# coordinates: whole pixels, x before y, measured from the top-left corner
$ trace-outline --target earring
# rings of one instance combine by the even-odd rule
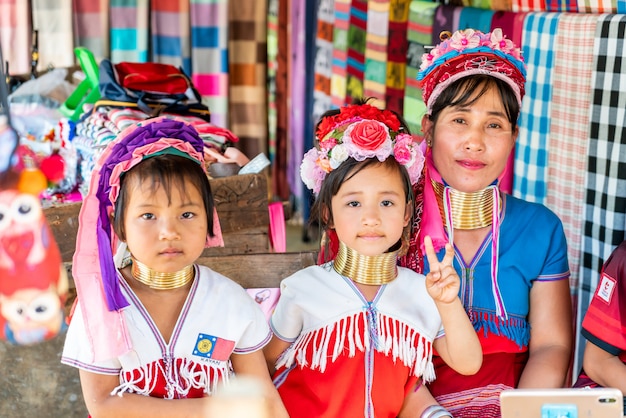
[[[427,147],[431,148],[432,146],[432,140],[430,137],[426,138],[427,146]]]

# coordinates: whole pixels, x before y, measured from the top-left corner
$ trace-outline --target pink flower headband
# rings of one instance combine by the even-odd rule
[[[510,40],[503,36],[502,29],[498,28],[489,33],[484,33],[471,29],[457,31],[430,51],[422,56],[422,63],[417,78],[422,91],[423,98],[429,112],[437,98],[445,88],[453,82],[461,78],[476,74],[485,74],[501,79],[511,86],[520,105],[525,92],[526,69],[520,49]]]
[[[367,104],[360,105],[350,105],[342,107],[339,114],[323,118],[318,127],[316,137],[319,143],[319,149],[313,148],[304,155],[300,170],[301,177],[305,185],[317,195],[327,174],[338,167],[350,157],[358,161],[376,157],[381,162],[386,160],[389,156],[393,156],[398,163],[406,167],[412,186],[418,181],[421,175],[424,163],[424,155],[420,146],[413,141],[413,137],[407,132],[402,132],[402,127],[400,121],[394,113],[388,110],[382,110]]]

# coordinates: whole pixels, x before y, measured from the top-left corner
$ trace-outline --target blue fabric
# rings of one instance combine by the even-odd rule
[[[459,30],[467,29],[471,28],[486,33],[490,32],[491,28],[491,23],[493,15],[496,11],[492,10],[487,10],[471,7],[464,7],[461,11],[459,22]]]
[[[544,281],[560,280],[569,278],[566,240],[561,221],[555,214],[543,205],[524,201],[506,194],[503,201],[504,211],[500,228],[500,244],[498,282],[509,318],[505,324],[495,316],[495,305],[491,285],[491,232],[486,238],[475,257],[466,264],[456,248],[454,265],[461,279],[460,297],[476,329],[504,335],[521,347],[527,346],[530,334],[528,319],[530,290],[535,280]],[[424,259],[425,271],[429,271],[428,259]],[[442,249],[438,255],[441,260],[446,249]]]
[[[513,195],[532,202],[545,203],[547,178],[547,143],[549,135],[552,88],[552,71],[554,64],[554,44],[558,23],[558,13],[529,13],[525,19],[522,40],[522,51],[527,63],[527,71],[526,94],[522,102],[522,109],[519,121],[519,136],[515,151],[515,156]]]

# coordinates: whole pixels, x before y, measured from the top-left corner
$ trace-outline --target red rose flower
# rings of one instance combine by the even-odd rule
[[[373,120],[363,120],[353,124],[350,136],[352,143],[356,146],[364,150],[376,150],[382,146],[389,138],[389,135],[382,125]]]

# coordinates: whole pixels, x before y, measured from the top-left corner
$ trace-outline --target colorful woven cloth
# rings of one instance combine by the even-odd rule
[[[229,127],[240,139],[240,148],[243,153],[251,158],[259,154],[267,152],[266,89],[266,24],[267,4],[266,0],[261,0],[252,2],[245,0],[229,1],[229,39],[228,48],[230,89],[229,94],[229,107],[230,123]]]
[[[598,16],[586,14],[565,14],[560,17],[554,45],[555,51],[553,77],[552,105],[550,119],[550,135],[548,143],[548,165],[546,205],[558,215],[564,226],[568,244],[568,256],[570,268],[570,287],[575,295],[578,285],[584,198],[584,186],[587,168],[587,156],[589,144],[589,136],[591,96],[591,83],[593,64],[593,45]]]
[[[486,33],[492,31],[492,21],[495,11],[491,10],[486,10],[473,7],[464,7],[461,11],[459,21],[459,29],[474,29]]]
[[[536,11],[540,12],[542,11],[546,11],[546,0],[512,0],[512,12],[523,12]]]
[[[90,50],[93,54],[97,62],[104,58],[109,58],[109,21],[108,17],[109,13],[108,4],[109,0],[73,0],[74,26],[74,37],[76,41],[76,45],[84,47]]]
[[[2,47],[3,56],[4,60],[9,62],[9,72],[11,75],[18,74],[25,74],[30,72],[31,56],[31,28],[28,2],[21,0],[4,0],[0,2],[0,44]],[[4,63],[1,63],[4,69]]]
[[[577,318],[584,318],[586,311],[598,282],[599,274],[602,265],[614,248],[624,240],[626,228],[626,159],[626,119],[623,114],[626,107],[626,94],[623,87],[623,63],[626,59],[626,50],[623,39],[626,22],[626,15],[600,15],[594,38],[593,59],[594,65],[591,82],[591,118],[587,165],[588,169],[585,187],[582,253],[582,261],[579,282],[579,301]],[[578,324],[576,335],[580,335],[580,324]]]
[[[268,0],[267,35],[267,82],[268,110],[268,155],[271,162],[275,160],[276,146],[277,113],[276,98],[276,75],[278,64],[277,58],[278,50],[278,14],[279,0]]]
[[[203,103],[208,106],[211,111],[211,122],[219,126],[228,126],[228,85],[229,81],[228,70],[228,0],[215,0],[208,2],[201,0],[190,0],[191,44],[191,63],[192,67],[191,76],[194,85],[202,97]]]
[[[441,32],[448,31],[452,33],[459,29],[460,18],[462,7],[450,5],[442,5],[436,9],[435,17],[433,22],[432,33],[432,41],[431,45],[436,45],[441,42],[440,37]]]
[[[579,13],[625,13],[626,6],[622,0],[577,0],[577,6]]]
[[[404,94],[406,82],[405,78],[406,74],[407,50],[408,41],[407,39],[409,6],[412,1],[404,0],[390,0],[387,52],[386,94],[385,95],[386,107],[401,114],[403,110]]]
[[[365,0],[352,0],[348,33],[347,70],[346,101],[348,103],[352,102],[354,98],[360,98],[364,96],[364,89],[363,82],[365,66],[366,33],[367,27],[367,12],[368,2]]]
[[[366,30],[365,64],[363,78],[363,83],[364,97],[373,97],[377,100],[371,103],[380,108],[386,108],[385,96],[386,92],[387,64],[387,46],[389,42],[389,16],[390,0],[372,0],[368,2]]]
[[[339,107],[345,104],[347,85],[347,61],[348,39],[348,33],[350,20],[351,0],[334,0],[334,6],[335,10],[334,21],[332,63],[331,86],[331,98],[333,107]]]
[[[32,0],[32,14],[33,28],[38,30],[38,34],[39,62],[38,69],[45,69],[50,66],[56,68],[73,66],[74,62],[74,50],[72,4],[72,0]]]
[[[149,31],[148,23],[149,15],[149,0],[116,0],[111,3],[109,19],[110,25],[110,33],[111,61],[115,63],[127,61],[130,62],[145,62],[149,61],[148,51]]]
[[[519,135],[515,151],[514,182],[513,195],[532,202],[544,203],[546,195],[547,141],[550,125],[549,121],[551,102],[551,76],[554,63],[554,41],[559,15],[554,13],[533,13],[527,15],[524,27],[524,32],[522,44],[523,55],[526,61],[527,71],[526,95],[522,102],[522,108],[519,120]]]
[[[314,74],[313,109],[311,119],[316,122],[321,115],[332,107],[331,90],[332,61],[333,57],[333,27],[335,14],[334,9],[334,0],[320,0],[318,5],[317,14],[317,36],[315,40],[314,57],[314,64],[313,62]]]
[[[189,29],[190,25],[189,0],[152,0],[150,10],[150,24],[151,47],[152,53],[151,61],[155,62],[171,64],[177,67],[182,67],[186,74],[191,74],[191,54],[189,41],[190,35]]]
[[[407,50],[406,82],[403,112],[404,117],[412,133],[416,134],[420,132],[421,128],[421,119],[426,111],[426,107],[423,101],[421,91],[418,86],[417,76],[421,63],[421,58],[425,51],[423,47],[432,45],[432,26],[436,8],[438,7],[438,3],[423,1],[412,1],[410,5],[407,34],[408,43]]]

